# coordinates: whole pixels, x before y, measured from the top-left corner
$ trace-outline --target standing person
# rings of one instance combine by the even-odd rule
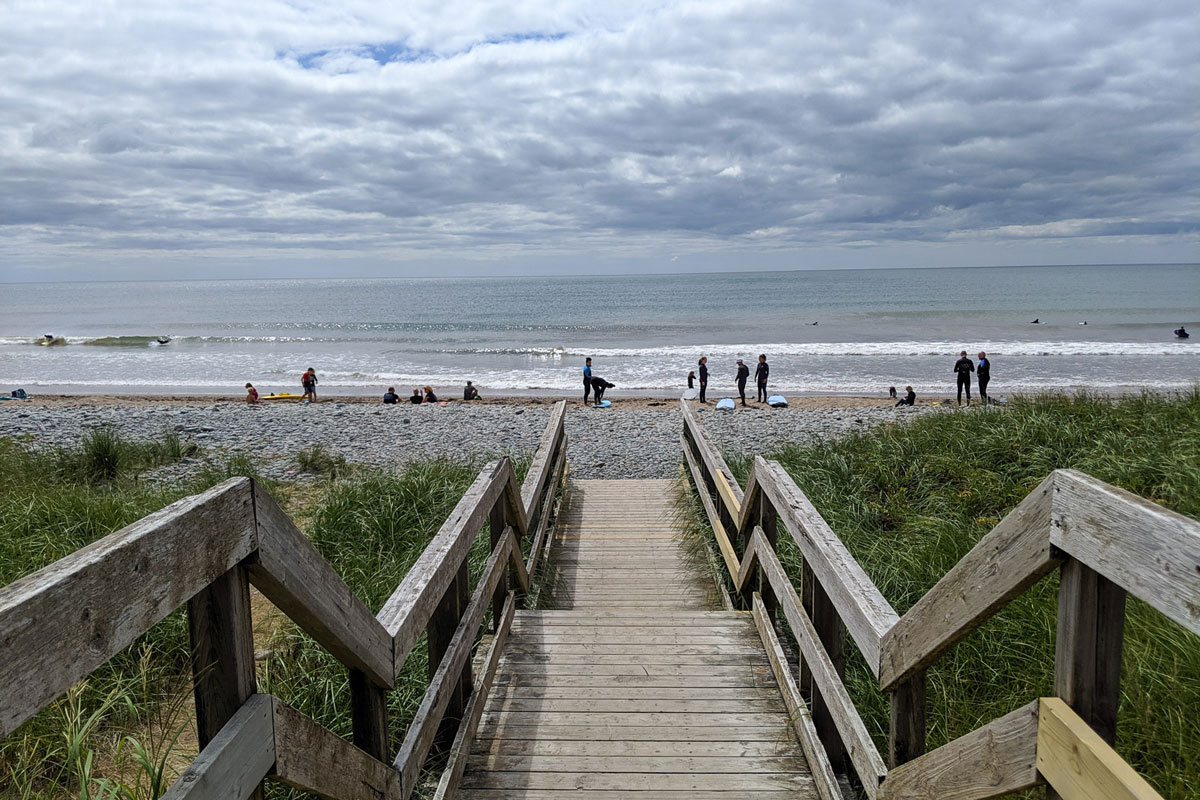
[[[588,356],[585,360],[585,365],[583,371],[583,381],[584,391],[583,404],[587,406],[589,396],[592,390],[592,386],[591,382],[592,376],[592,358]]]
[[[957,402],[960,407],[962,404],[962,396],[965,387],[967,398],[967,405],[970,406],[971,393],[970,380],[970,373],[975,371],[974,365],[964,349],[960,353],[960,357],[953,368],[957,376]]]
[[[746,399],[745,391],[746,385],[749,375],[749,370],[742,359],[737,359],[737,370],[736,379],[742,407],[746,407]]]
[[[768,397],[767,390],[767,386],[769,374],[769,366],[767,362],[765,353],[759,355],[756,370],[756,381],[757,391],[756,402],[766,402]]]
[[[698,362],[699,374],[699,402],[706,405],[706,392],[708,381],[707,357],[701,357]]]
[[[306,371],[302,376],[301,381],[304,392],[304,400],[311,403],[317,401],[316,388],[318,381],[314,368],[310,367]]]
[[[979,396],[981,401],[985,406],[989,405],[989,398],[987,392],[987,387],[990,380],[990,362],[987,358],[985,353],[981,351],[978,355],[977,375]]]
[[[695,389],[694,382],[695,384],[696,375],[695,371],[689,371],[687,379],[687,389]]]

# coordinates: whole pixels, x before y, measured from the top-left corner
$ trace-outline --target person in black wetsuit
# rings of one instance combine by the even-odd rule
[[[463,391],[463,397],[464,401],[472,401],[480,398],[477,388],[474,386],[472,381],[468,380]]]
[[[975,371],[974,363],[968,358],[965,350],[960,352],[960,357],[953,368],[957,376],[957,402],[960,407],[962,404],[962,395],[965,387],[967,397],[967,404],[969,407],[971,398],[970,373]]]
[[[687,389],[695,389],[694,383],[695,384],[696,375],[695,371],[689,371],[687,379]]]
[[[1172,333],[1178,338],[1185,339],[1190,337],[1190,334],[1188,333],[1183,325],[1182,325]]]
[[[603,399],[606,388],[614,388],[615,384],[610,383],[601,377],[597,376],[591,378],[591,385],[594,402],[598,406]]]
[[[749,369],[744,363],[742,359],[737,359],[737,375],[736,377],[738,389],[742,406],[746,406],[746,400],[745,389],[749,374]]]
[[[583,371],[583,381],[584,391],[583,404],[587,405],[590,392],[592,388],[592,359],[588,356],[585,360],[585,365]]]
[[[896,407],[903,406],[913,406],[915,403],[916,395],[911,386],[905,386],[906,393],[905,397],[899,399],[895,405]]]
[[[760,354],[755,374],[757,390],[756,402],[766,402],[768,397],[767,392],[767,385],[769,374],[769,366],[767,362],[765,354]]]
[[[986,406],[990,403],[987,391],[987,387],[990,380],[990,362],[987,358],[985,352],[978,352],[977,376],[980,401]]]
[[[699,380],[699,402],[706,405],[706,392],[708,381],[707,357],[701,357],[698,362]]]

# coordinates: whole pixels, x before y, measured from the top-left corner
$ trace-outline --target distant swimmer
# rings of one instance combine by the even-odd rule
[[[1078,324],[1083,325],[1088,325],[1088,322],[1086,321],[1082,321]]]
[[[160,345],[164,345],[168,344],[172,341],[169,337],[161,336],[156,339],[156,342]]]
[[[817,326],[819,325],[819,321],[815,321],[810,324],[813,326]]]
[[[1182,339],[1186,339],[1190,337],[1190,335],[1182,325],[1174,331],[1174,335],[1178,338]]]
[[[1036,318],[1029,324],[1040,324],[1040,318]]]

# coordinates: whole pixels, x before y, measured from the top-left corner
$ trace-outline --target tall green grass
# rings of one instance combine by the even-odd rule
[[[1148,394],[1113,399],[1082,394],[1018,398],[1006,408],[928,415],[901,426],[889,426],[817,447],[788,447],[767,456],[779,459],[898,612],[904,613],[1054,468],[1075,468],[1192,517],[1200,517],[1200,389],[1173,398]],[[1169,800],[1200,797],[1200,640],[1131,597],[1127,616],[1117,750]],[[1038,583],[947,654],[928,673],[929,745],[932,749],[1036,698],[1052,694],[1057,574]],[[850,659],[846,682],[880,749],[886,745],[887,703],[860,658]],[[794,544],[784,536],[779,555],[792,576],[799,575],[800,556]],[[744,481],[750,462],[730,459],[739,479]]]

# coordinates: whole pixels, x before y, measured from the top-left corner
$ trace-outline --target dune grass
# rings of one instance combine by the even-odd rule
[[[189,722],[186,705],[191,681],[185,618],[178,610],[0,744],[0,798],[107,797],[135,800],[158,797],[171,774],[163,761]],[[137,480],[145,468],[198,453],[175,445],[167,435],[154,442],[131,442],[109,430],[90,434],[78,447],[38,452],[22,442],[0,439],[0,456],[7,468],[0,472],[0,586],[32,572],[169,503],[238,474],[258,477],[252,460],[240,455],[205,460],[190,481],[167,487]],[[345,467],[321,471],[330,478],[316,487],[311,506],[298,515],[317,547],[361,599],[374,611],[387,599],[476,476],[479,466],[435,459],[395,472],[349,471],[353,479],[334,479]],[[258,664],[260,691],[271,691],[334,731],[350,736],[347,671],[294,625],[284,619],[269,637],[267,657]],[[412,654],[390,697],[393,741],[397,743],[425,691],[427,661],[423,640]],[[480,536],[469,557],[473,582],[487,559],[487,533]],[[297,490],[267,481],[267,488],[285,503]],[[272,797],[298,797],[302,794],[277,785],[269,789]],[[113,764],[124,765],[120,775],[113,775]],[[528,464],[517,463],[518,476]]]
[[[779,460],[837,533],[892,605],[902,614],[1054,468],[1074,468],[1127,489],[1181,513],[1200,518],[1200,389],[1173,398],[1147,394],[1113,399],[1082,394],[1019,398],[1002,409],[928,415],[902,426],[888,426],[822,446],[785,448],[767,456]],[[1117,750],[1169,800],[1200,797],[1200,640],[1131,597],[1127,616]],[[928,673],[928,747],[932,749],[1052,691],[1057,573],[1042,580],[943,657]],[[849,690],[882,752],[886,744],[888,703],[851,645],[847,676]],[[799,575],[800,556],[793,542],[781,536],[780,557],[791,575]],[[730,458],[731,467],[743,482],[749,470],[749,460]]]

